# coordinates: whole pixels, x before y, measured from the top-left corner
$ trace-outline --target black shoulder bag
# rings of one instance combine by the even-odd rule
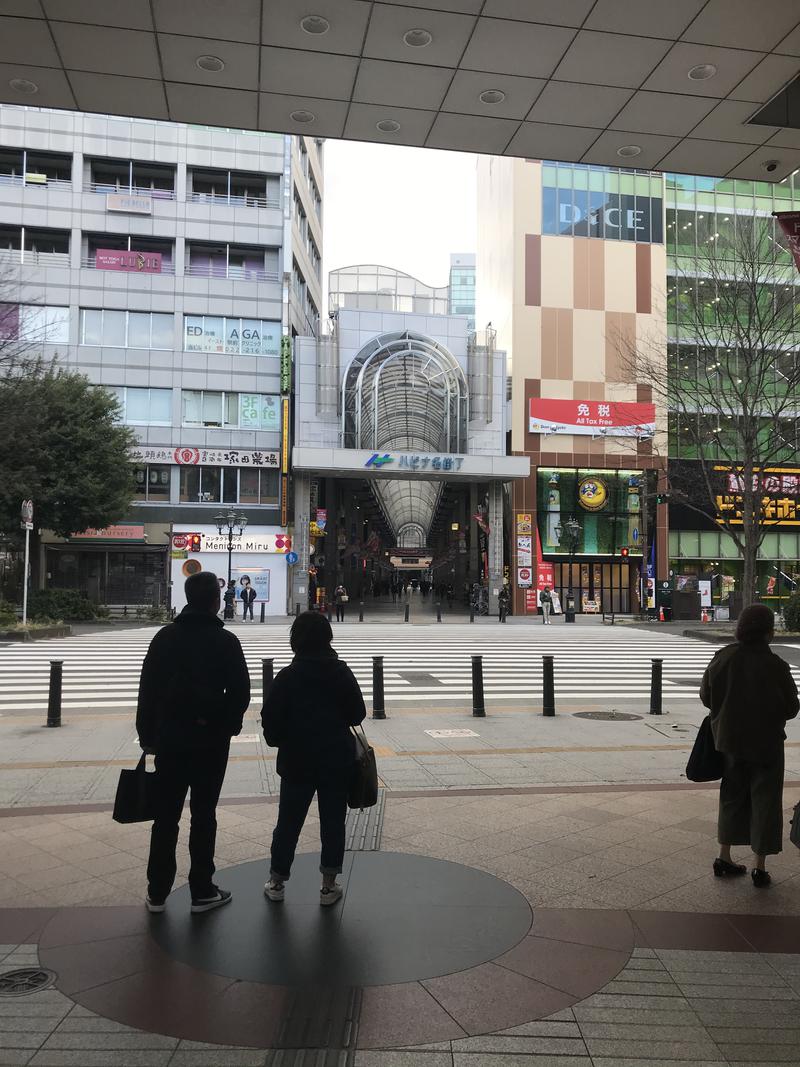
[[[370,745],[362,728],[350,727],[351,731],[355,740],[356,752],[356,758],[348,791],[347,803],[350,809],[362,809],[372,807],[377,803],[378,795],[378,780],[376,760],[374,750]]]
[[[706,716],[700,726],[686,768],[686,776],[689,781],[696,782],[707,782],[722,779],[724,771],[724,755],[716,750],[711,725],[710,716]]]
[[[121,770],[114,803],[113,820],[121,824],[151,821],[155,818],[155,774],[146,771],[146,753],[142,754],[136,769],[125,769]]]

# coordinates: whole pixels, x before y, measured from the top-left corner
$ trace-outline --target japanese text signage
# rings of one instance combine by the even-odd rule
[[[152,214],[152,200],[150,196],[138,194],[121,193],[108,193],[106,197],[106,210],[110,212],[119,212],[148,215]]]
[[[761,516],[763,521],[790,526],[800,526],[800,468],[769,468],[753,475],[752,485],[754,490],[762,494],[762,505]],[[720,490],[715,497],[717,521],[735,525],[742,524],[743,495],[745,483],[742,473],[723,466],[713,468],[721,479]]]
[[[424,471],[428,470],[444,472],[459,471],[463,465],[464,457],[456,455],[431,455],[380,453],[375,452],[371,455],[364,465],[365,467],[380,470],[389,466],[395,469],[406,469],[412,471]]]
[[[102,540],[125,541],[145,541],[144,525],[113,525],[108,527],[97,529],[91,528],[81,532],[77,532],[70,535],[70,540]]]
[[[234,467],[252,467],[279,468],[279,454],[273,451],[217,448],[171,447],[148,447],[144,446],[130,450],[132,462],[143,464],[157,464],[200,465]]]
[[[291,548],[291,536],[283,534],[249,534],[245,533],[233,540],[232,549],[234,553],[256,552],[261,553],[287,553]],[[201,534],[201,552],[228,552],[228,539],[227,534]]]
[[[287,394],[291,391],[292,368],[292,341],[290,336],[284,335],[280,341],[280,389],[282,394]]]
[[[647,403],[608,401],[590,401],[531,398],[529,402],[529,433],[605,436],[652,436],[655,432],[655,405]]]
[[[95,256],[95,265],[97,269],[139,273],[148,273],[153,274],[162,272],[162,253],[129,250],[97,249]]]

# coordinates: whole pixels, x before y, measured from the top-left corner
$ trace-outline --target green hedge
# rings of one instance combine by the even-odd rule
[[[786,629],[793,632],[800,631],[800,594],[793,594],[783,606],[783,613]]]
[[[14,604],[8,601],[0,599],[0,628],[12,627],[18,621],[15,606]]]
[[[96,607],[84,594],[74,590],[48,589],[35,591],[30,594],[28,605],[28,615],[31,620],[91,621],[97,617]]]

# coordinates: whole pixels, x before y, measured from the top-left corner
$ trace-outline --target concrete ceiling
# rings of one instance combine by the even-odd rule
[[[797,76],[800,66],[800,3],[796,0],[437,0],[433,6],[409,0],[139,0],[0,0],[0,100],[10,103],[483,153],[778,181],[800,166],[800,130],[791,125],[753,125],[747,121]]]

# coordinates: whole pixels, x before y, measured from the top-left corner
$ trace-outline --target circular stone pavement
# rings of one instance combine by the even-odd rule
[[[325,908],[319,905],[318,857],[306,853],[297,858],[284,902],[269,902],[262,893],[266,867],[262,860],[229,867],[219,875],[220,884],[233,892],[233,903],[209,914],[191,915],[188,886],[171,894],[165,914],[154,916],[150,933],[170,957],[197,969],[253,982],[294,986],[326,985],[371,986],[418,981],[475,967],[508,952],[530,932],[533,916],[527,900],[514,887],[486,872],[447,861],[411,854],[361,852],[349,855],[341,880],[345,893],[339,904]]]

